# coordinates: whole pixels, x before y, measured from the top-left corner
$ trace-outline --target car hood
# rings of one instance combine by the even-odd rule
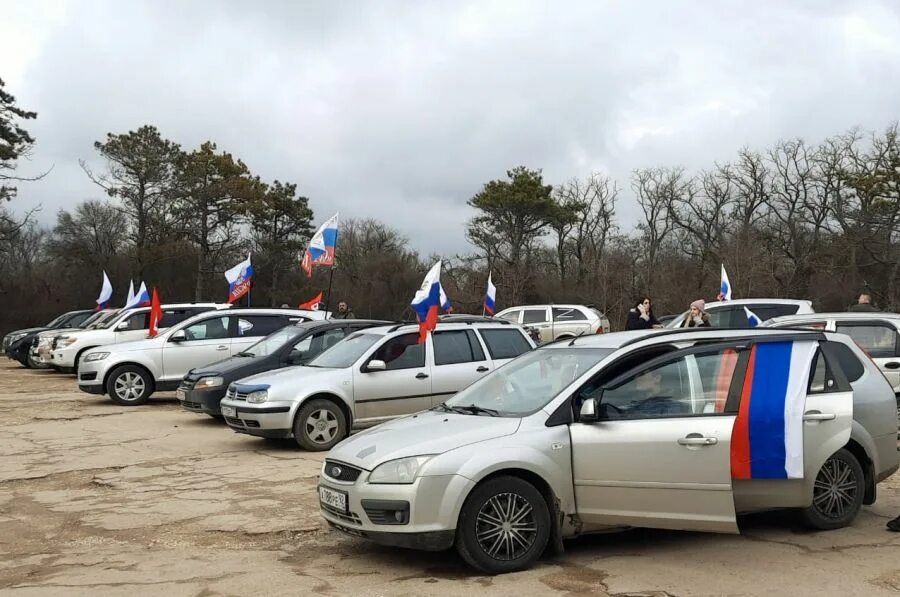
[[[187,374],[186,379],[195,380],[205,377],[222,376],[228,379],[242,379],[256,372],[265,372],[277,367],[278,361],[273,355],[256,357],[245,357],[235,356],[200,367],[193,369]]]
[[[434,411],[425,411],[413,415],[382,424],[350,437],[339,444],[329,452],[328,458],[370,470],[387,461],[412,456],[441,454],[460,447],[516,433],[521,422],[520,418],[513,418],[467,415]]]
[[[338,375],[342,377],[346,374],[346,369],[336,369],[318,368],[302,366],[290,366],[282,369],[260,373],[240,380],[240,385],[254,385],[267,384],[272,385],[293,383],[300,380],[304,380],[304,382],[309,379]]]
[[[45,327],[32,327],[34,328],[29,328],[14,330],[5,335],[7,336],[17,334],[29,334],[49,329]]]

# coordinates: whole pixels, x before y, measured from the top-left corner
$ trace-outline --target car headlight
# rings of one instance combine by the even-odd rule
[[[225,382],[223,377],[215,376],[217,377],[205,377],[196,382],[194,386],[195,389],[208,389],[221,387]]]
[[[13,344],[17,342],[26,336],[28,334],[22,333],[16,333],[18,334],[13,334],[9,336],[9,344]]]
[[[420,469],[429,460],[434,456],[431,455],[426,455],[403,458],[386,462],[375,468],[369,476],[368,482],[374,484],[410,484],[414,482]]]
[[[57,347],[67,347],[76,342],[77,338],[73,337],[69,337],[63,336],[58,339]]]
[[[268,394],[267,390],[259,390],[249,393],[247,397],[247,402],[257,404],[266,402],[268,398]]]
[[[85,357],[85,362],[90,362],[99,361],[107,358],[111,354],[108,352],[94,352],[88,353]]]

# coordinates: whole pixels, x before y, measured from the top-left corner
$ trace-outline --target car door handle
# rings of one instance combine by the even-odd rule
[[[717,438],[713,437],[689,436],[677,440],[679,445],[688,446],[701,446],[716,445],[718,442]]]
[[[419,373],[414,377],[417,379],[425,379],[429,377],[428,374],[423,373]]]
[[[803,414],[803,421],[828,421],[836,419],[836,415],[832,413],[822,413],[818,411],[810,411]]]
[[[221,345],[216,348],[217,351],[221,351],[228,350],[228,346],[225,345]]]
[[[485,366],[479,366],[475,371],[481,373],[489,371],[489,368]]]
[[[887,369],[891,369],[892,370],[896,369],[900,369],[900,361],[893,361],[891,362],[885,363],[884,367]]]

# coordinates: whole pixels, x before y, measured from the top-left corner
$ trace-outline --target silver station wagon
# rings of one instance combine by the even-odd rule
[[[332,448],[324,461],[318,488],[321,513],[334,529],[387,545],[433,550],[455,548],[470,565],[491,574],[528,568],[549,546],[558,552],[564,538],[623,527],[640,527],[738,533],[738,514],[793,507],[813,529],[835,529],[851,523],[863,505],[875,502],[876,485],[898,469],[894,392],[872,361],[845,335],[809,330],[709,330],[638,331],[581,337],[551,344],[521,356],[434,408],[363,431]],[[848,363],[864,371],[850,383],[843,369]]]

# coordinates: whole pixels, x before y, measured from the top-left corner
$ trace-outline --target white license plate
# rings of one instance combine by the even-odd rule
[[[324,487],[320,486],[319,488],[320,502],[325,505],[329,506],[343,512],[347,512],[347,494]]]
[[[184,401],[186,398],[186,393],[185,391],[181,389],[177,389],[176,392],[176,398],[181,401]]]
[[[221,411],[223,416],[231,417],[235,417],[236,415],[236,409],[233,407],[226,406],[222,406]]]

